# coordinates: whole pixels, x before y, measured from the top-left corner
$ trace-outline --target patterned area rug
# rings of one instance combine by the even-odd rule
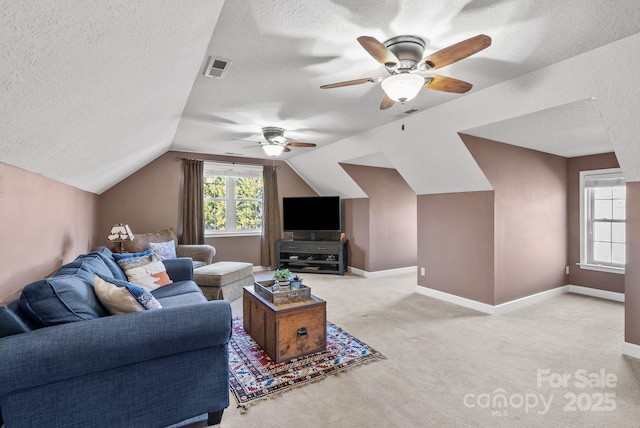
[[[233,322],[233,333],[229,346],[230,387],[242,412],[246,411],[247,407],[255,402],[308,383],[320,380],[331,374],[343,372],[355,366],[385,358],[383,355],[335,325],[327,321],[327,350],[279,364],[274,363],[258,344],[244,331],[242,318],[235,318]]]

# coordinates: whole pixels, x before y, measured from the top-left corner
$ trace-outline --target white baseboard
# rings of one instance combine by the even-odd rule
[[[620,296],[623,293],[606,292],[585,287],[566,285],[524,297],[497,305],[491,305],[421,286],[416,286],[416,291],[421,294],[488,314],[494,315],[503,314],[532,305],[563,294],[570,292],[578,293],[611,300],[620,301],[624,301],[624,295]]]
[[[418,285],[415,290],[421,294],[489,314],[502,314],[526,307],[566,293],[575,293],[618,302],[624,302],[624,294],[622,293],[608,291],[573,285],[566,285],[500,304],[495,306],[432,289]]]
[[[640,345],[638,345],[631,343],[627,342],[623,342],[622,350],[622,354],[628,356],[638,359],[640,359]]]
[[[424,287],[418,285],[416,288],[416,292],[424,295],[471,309],[488,314],[494,314],[494,306],[455,295]]]
[[[368,278],[378,278],[408,273],[417,273],[417,266],[413,266],[379,271],[370,272],[355,268],[350,266],[346,269],[353,274]]]
[[[568,292],[590,296],[624,303],[625,299],[624,293],[614,292],[603,290],[580,286],[572,285],[568,285]]]
[[[563,286],[541,292],[528,296],[523,297],[518,299],[500,304],[495,306],[495,314],[502,314],[506,313],[529,306],[530,306],[560,295],[565,294],[570,290],[568,285]]]

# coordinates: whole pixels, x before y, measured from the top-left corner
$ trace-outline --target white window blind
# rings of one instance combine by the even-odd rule
[[[612,272],[623,273],[626,260],[626,187],[624,178],[620,169],[610,169],[606,170],[586,171],[581,172],[581,257],[580,266],[584,268]]]

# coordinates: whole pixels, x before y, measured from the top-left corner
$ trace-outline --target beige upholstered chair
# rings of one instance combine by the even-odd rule
[[[151,243],[174,242],[177,257],[188,257],[192,259],[195,268],[211,264],[216,253],[215,247],[208,245],[178,245],[176,234],[173,228],[169,228],[162,231],[153,233],[134,233],[134,239],[131,241],[125,241],[123,247],[123,251],[127,253],[135,253],[144,251],[150,248],[149,245]],[[119,248],[112,243],[107,246],[113,251],[119,251]]]

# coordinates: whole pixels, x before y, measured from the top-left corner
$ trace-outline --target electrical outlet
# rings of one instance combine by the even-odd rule
[[[421,267],[421,268],[420,272],[421,276],[425,276],[426,274],[425,267]]]
[[[569,275],[568,274],[570,273],[569,268],[570,270],[569,266],[566,266],[565,270],[565,274]]]

